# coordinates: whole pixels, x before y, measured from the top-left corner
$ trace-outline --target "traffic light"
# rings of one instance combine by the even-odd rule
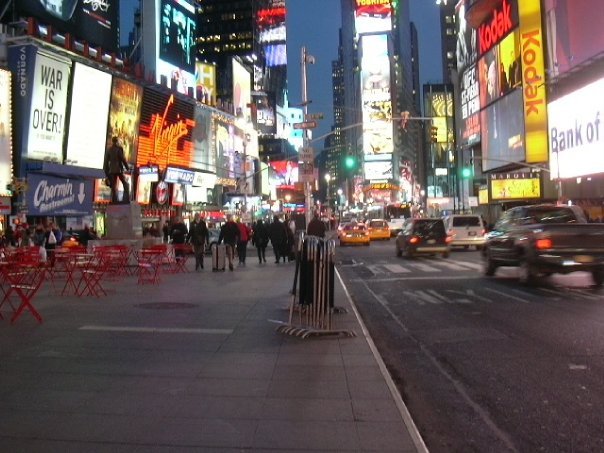
[[[472,173],[472,169],[469,167],[463,167],[462,170],[462,177],[463,179],[467,179],[471,177]]]
[[[433,143],[437,143],[438,141],[438,127],[434,126],[431,126],[430,131],[430,141]]]
[[[347,155],[344,162],[346,170],[354,170],[356,167],[356,157],[351,155]]]

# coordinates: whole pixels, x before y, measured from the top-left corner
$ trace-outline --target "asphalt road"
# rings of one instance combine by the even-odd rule
[[[387,242],[372,242],[371,247],[338,247],[336,255],[337,268],[346,284],[428,447],[433,452],[491,452],[508,451],[579,452],[604,451],[604,290],[593,288],[589,274],[553,275],[534,288],[518,283],[515,268],[499,268],[494,278],[483,277],[481,253],[473,250],[454,250],[448,260],[440,257],[395,258],[394,239]]]

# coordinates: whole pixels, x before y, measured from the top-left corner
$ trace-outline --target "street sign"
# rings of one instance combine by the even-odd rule
[[[302,148],[299,152],[299,162],[312,163],[314,162],[314,152],[313,148],[309,147],[304,147],[306,148]]]
[[[306,122],[298,123],[294,123],[293,125],[294,129],[312,129],[317,127],[317,122],[315,121],[304,121]]]
[[[306,114],[305,117],[305,121],[316,120],[321,120],[324,118],[324,114],[322,113],[313,113],[311,114]]]
[[[315,181],[314,164],[310,163],[303,162],[299,164],[298,174],[298,178],[299,182],[307,183],[311,183]]]

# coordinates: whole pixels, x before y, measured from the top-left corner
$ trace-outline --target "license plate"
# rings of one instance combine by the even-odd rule
[[[594,261],[594,259],[592,256],[586,255],[576,255],[578,256],[574,256],[574,261],[578,263],[590,263]]]
[[[436,240],[432,239],[431,239],[427,241],[428,244],[432,244],[436,243]]]
[[[476,236],[476,232],[472,231],[469,231],[468,234],[468,236]]]

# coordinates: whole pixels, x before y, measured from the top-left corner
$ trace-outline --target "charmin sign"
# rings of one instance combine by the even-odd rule
[[[75,180],[67,178],[59,178],[46,175],[30,174],[28,176],[28,190],[26,194],[27,213],[30,215],[47,215],[51,216],[62,215],[70,215],[74,216],[83,215],[88,215],[92,213],[92,203],[93,185],[91,180]]]
[[[519,2],[522,69],[524,104],[526,163],[546,162],[548,158],[547,137],[547,123],[545,76],[543,43],[541,23],[541,9],[539,0],[523,0]]]
[[[516,0],[503,0],[500,6],[493,10],[491,18],[478,27],[479,44],[479,50],[480,54],[484,54],[492,48],[504,37],[518,25],[518,13],[516,9]],[[522,0],[518,3],[522,3],[526,0]]]

